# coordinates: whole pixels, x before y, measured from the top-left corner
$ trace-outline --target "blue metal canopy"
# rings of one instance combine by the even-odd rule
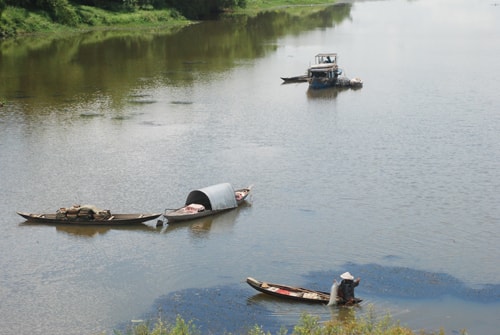
[[[204,206],[206,210],[224,210],[238,207],[235,195],[235,191],[230,183],[222,183],[214,185],[191,191],[188,196],[185,203],[186,206],[192,204],[200,204]]]

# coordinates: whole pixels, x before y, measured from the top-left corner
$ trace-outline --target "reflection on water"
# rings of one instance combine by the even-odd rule
[[[82,237],[95,237],[98,235],[102,235],[112,230],[128,231],[133,232],[159,232],[160,229],[156,227],[144,225],[126,226],[119,227],[119,226],[108,227],[104,226],[93,226],[95,227],[88,226],[66,225],[57,225],[56,228],[57,232],[65,233],[71,235]]]
[[[163,232],[167,233],[175,230],[182,229],[188,229],[197,236],[196,232],[201,234],[209,232],[213,222],[216,216],[210,216],[201,218],[187,221],[183,222],[170,223],[164,228]],[[218,214],[221,215],[223,214]]]
[[[235,67],[243,59],[257,59],[276,49],[271,41],[288,34],[309,29],[328,27],[349,17],[351,5],[337,5],[326,7],[308,7],[263,13],[253,17],[243,16],[221,21],[212,21],[187,26],[178,31],[137,32],[117,31],[95,31],[59,39],[36,39],[36,43],[30,38],[7,41],[0,41],[1,60],[0,65],[0,97],[9,101],[29,100],[32,104],[23,104],[23,110],[28,111],[31,105],[36,103],[37,107],[33,112],[38,112],[41,106],[52,109],[56,106],[78,103],[85,104],[94,99],[101,107],[111,103],[114,109],[122,109],[125,103],[145,104],[154,103],[155,99],[129,99],[138,85],[189,86],[200,79],[204,80]],[[252,33],[258,28],[259,34]]]
[[[39,224],[35,223],[26,222],[19,225],[27,228],[34,227],[50,227],[55,228],[57,232],[63,233],[74,236],[86,238],[90,237],[94,237],[105,234],[111,231],[118,231],[141,232],[160,232],[161,227],[156,227],[145,224],[129,225],[122,225],[124,226],[116,225],[111,226],[99,225],[89,225],[67,224]]]
[[[166,227],[161,231],[164,233],[170,233],[174,231],[188,229],[192,237],[197,238],[203,238],[208,234],[213,227],[220,231],[231,229],[235,222],[240,212],[248,209],[251,205],[246,201],[238,207],[232,210],[214,215],[184,222],[166,223]]]
[[[332,88],[316,89],[307,89],[306,92],[308,98],[311,99],[316,99],[320,100],[322,99],[331,100],[337,98],[338,94],[348,90],[355,90],[354,88],[336,87],[330,87]]]

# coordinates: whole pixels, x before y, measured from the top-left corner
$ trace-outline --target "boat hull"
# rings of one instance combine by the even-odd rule
[[[333,79],[317,78],[311,78],[309,81],[309,88],[314,89],[322,89],[332,87],[336,86],[337,78]]]
[[[200,212],[194,213],[181,213],[179,212],[183,209],[182,208],[169,212],[164,215],[167,220],[169,223],[174,222],[180,222],[192,220],[204,217],[218,214],[232,209],[224,210],[205,210]]]
[[[131,225],[140,224],[157,218],[161,216],[161,213],[155,214],[113,214],[110,218],[103,220],[93,220],[82,218],[71,219],[65,218],[57,218],[55,214],[37,214],[18,212],[17,213],[29,222],[43,224],[59,224],[64,225],[66,224],[73,225]]]
[[[258,291],[273,296],[290,300],[292,300],[313,303],[328,304],[330,296],[327,292],[315,291],[298,287],[293,287],[285,285],[280,284],[276,284],[264,282],[259,281],[249,276],[246,280],[249,285]],[[314,296],[316,298],[311,298]]]

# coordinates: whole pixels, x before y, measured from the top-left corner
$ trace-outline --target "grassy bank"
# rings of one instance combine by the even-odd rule
[[[430,332],[422,330],[415,332],[408,328],[401,326],[388,315],[381,319],[377,319],[371,310],[366,317],[357,319],[353,318],[346,321],[339,321],[339,320],[324,322],[320,322],[319,318],[306,314],[302,315],[290,333],[288,329],[283,328],[276,334],[281,335],[291,334],[292,335],[350,335],[354,334],[359,335],[444,335],[445,333],[443,329],[436,332]],[[200,335],[200,331],[193,322],[187,322],[178,316],[174,324],[169,324],[161,320],[157,320],[155,324],[152,325],[146,322],[139,323],[127,329],[125,334],[130,335]],[[262,326],[256,325],[242,333],[246,335],[271,335],[270,331],[266,331]],[[460,335],[467,335],[466,330],[461,330]],[[114,332],[118,335],[124,335],[119,331]]]
[[[178,27],[193,23],[181,15],[174,9],[150,10],[137,9],[133,11],[112,11],[90,6],[76,5],[74,8],[79,24],[72,26],[55,23],[47,12],[41,11],[30,11],[22,8],[7,6],[0,17],[0,37],[12,37],[22,35],[39,33],[50,34],[60,34],[99,29],[136,29],[154,27]],[[247,0],[245,8],[237,8],[233,13],[251,15],[263,10],[293,6],[306,6],[336,3],[336,0]]]
[[[178,14],[178,12],[167,9],[159,10],[137,10],[130,12],[121,12],[109,11],[94,7],[88,6],[77,6],[76,9],[80,24],[76,26],[69,26],[55,23],[46,12],[40,11],[29,11],[25,9],[8,6],[2,14],[1,21],[1,25],[3,37],[10,37],[29,34],[40,33],[61,34],[82,31],[100,29],[130,29],[143,27],[162,26],[169,27],[186,25],[192,23]]]

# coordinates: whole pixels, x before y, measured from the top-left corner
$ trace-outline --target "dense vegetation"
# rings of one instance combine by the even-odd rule
[[[185,25],[191,21],[212,18],[222,13],[240,12],[244,11],[248,14],[254,14],[262,10],[281,6],[316,5],[336,2],[336,0],[50,0],[0,0],[0,38],[32,33],[47,33],[76,31],[106,27],[114,28],[144,26],[150,25],[173,26]]]
[[[198,20],[213,16],[224,11],[245,7],[247,0],[192,0],[188,1],[182,0],[0,0],[0,37],[12,36],[22,33],[29,33],[54,30],[58,26],[73,28],[89,26],[108,26],[161,22],[177,21],[185,19]]]
[[[78,6],[88,6],[117,11],[131,11],[139,9],[148,9],[146,10],[171,8],[177,10],[188,19],[199,19],[218,12],[236,7],[245,7],[245,0],[192,0],[188,1],[180,0],[0,0],[0,16],[2,11],[7,6],[12,6],[22,8],[29,10],[39,10],[46,11],[55,21],[63,24],[72,25],[78,24]]]

